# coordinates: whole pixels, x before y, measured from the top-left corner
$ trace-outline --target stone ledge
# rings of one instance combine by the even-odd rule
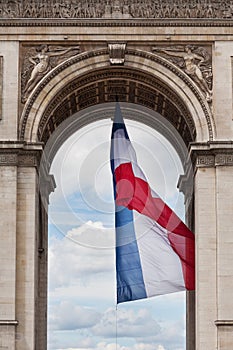
[[[233,141],[210,141],[206,143],[191,143],[189,149],[189,154],[191,158],[195,168],[202,167],[206,167],[229,166],[233,166]]]
[[[17,326],[19,323],[17,320],[0,320],[0,326]]]
[[[110,18],[108,19],[98,19],[94,18],[88,19],[71,19],[59,18],[61,19],[46,18],[46,22],[44,19],[28,18],[22,18],[24,19],[16,18],[0,18],[0,27],[230,27],[231,29],[233,23],[232,19],[209,19],[205,18],[201,19],[194,18],[188,19],[184,18],[176,19],[172,18],[156,19],[149,18],[121,19]]]
[[[222,326],[233,326],[233,320],[217,320],[216,319],[215,324],[217,327]]]
[[[22,142],[12,141],[0,141],[0,166],[21,166],[38,167],[43,149],[42,145],[41,143],[35,144],[31,144]]]

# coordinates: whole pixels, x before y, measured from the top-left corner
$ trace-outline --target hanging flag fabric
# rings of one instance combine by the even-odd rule
[[[194,235],[188,228],[150,187],[142,171],[137,163],[136,155],[131,143],[122,117],[119,103],[117,101],[112,131],[111,150],[111,165],[113,176],[115,207],[116,249],[117,295],[117,303],[185,290],[195,290],[195,250]]]

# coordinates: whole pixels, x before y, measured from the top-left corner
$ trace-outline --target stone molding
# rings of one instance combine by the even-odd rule
[[[144,58],[152,61],[157,63],[161,65],[175,74],[190,88],[195,95],[198,100],[205,115],[206,121],[208,128],[209,136],[209,140],[213,140],[214,134],[214,127],[212,121],[212,117],[211,112],[205,100],[205,96],[203,94],[189,76],[180,69],[170,62],[159,55],[145,51],[127,48],[125,53],[126,57],[125,59],[127,60],[127,55],[131,55],[140,58]],[[21,118],[20,135],[20,139],[24,140],[27,121],[33,104],[40,93],[47,84],[58,74],[72,65],[90,58],[99,56],[104,55],[108,56],[109,53],[107,48],[103,48],[96,50],[78,54],[77,56],[72,57],[64,62],[60,64],[49,72],[38,84],[28,99],[26,104]]]
[[[114,69],[107,67],[103,69],[92,71],[81,77],[74,80],[61,89],[59,93],[51,100],[41,117],[38,129],[38,140],[46,142],[54,130],[52,125],[56,120],[56,128],[63,121],[75,113],[92,105],[115,101],[115,96],[118,95],[120,101],[132,103],[145,106],[158,112],[171,122],[174,127],[178,129],[183,138],[187,144],[191,140],[195,141],[195,126],[191,114],[178,96],[161,81],[147,73],[134,69],[126,67],[114,67]],[[71,102],[76,100],[75,104]]]
[[[233,325],[233,320],[217,320],[216,319],[215,324],[217,327],[221,326],[223,327],[228,326],[232,327]]]
[[[203,168],[223,166],[233,166],[233,141],[227,141],[225,142],[221,141],[211,141],[213,142],[201,143],[191,143],[190,148],[190,156],[195,168]]]
[[[47,19],[49,20],[33,19],[0,19],[0,27],[64,27],[153,27],[179,27],[205,27],[218,27],[216,28],[227,27],[232,28],[233,24],[232,19],[228,19],[224,20],[216,19],[212,20],[208,19],[165,19],[161,20],[157,19],[144,19],[118,20],[112,19],[102,20],[90,19],[86,20],[80,19],[74,19],[66,20],[68,19],[59,20]]]
[[[228,20],[233,18],[233,12],[232,5],[225,1],[217,0],[209,2],[205,0],[200,1],[196,0],[191,2],[188,0],[177,0],[175,3],[170,0],[166,1],[160,0],[147,0],[145,3],[138,0],[130,0],[126,1],[120,0],[97,0],[89,4],[84,0],[79,0],[75,2],[72,0],[67,0],[64,5],[61,1],[48,0],[45,2],[41,0],[35,1],[22,0],[18,2],[12,2],[6,0],[0,4],[0,18],[11,20],[16,18],[25,19],[34,19],[53,18],[62,21],[66,21],[70,19],[118,19],[122,20],[139,19],[195,19],[200,20],[205,19],[209,20],[218,19]]]
[[[0,320],[0,327],[3,326],[16,326],[20,323],[16,320]]]
[[[39,167],[40,160],[42,152],[42,144],[30,145],[22,143],[13,142],[15,143],[5,142],[0,142],[0,166],[10,166],[33,167]]]

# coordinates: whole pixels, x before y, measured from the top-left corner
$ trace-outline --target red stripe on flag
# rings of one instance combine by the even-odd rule
[[[161,198],[156,198],[152,197],[151,190],[147,182],[141,178],[135,177],[131,163],[123,163],[115,169],[116,191],[116,201],[117,205],[126,207],[129,209],[138,211],[138,212],[147,216],[154,220],[168,231],[168,237],[172,247],[181,260],[185,284],[186,289],[191,290],[195,289],[195,246],[194,235],[173,211],[163,202]]]

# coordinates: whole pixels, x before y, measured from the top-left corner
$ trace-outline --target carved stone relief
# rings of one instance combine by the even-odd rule
[[[66,59],[79,53],[79,46],[62,47],[57,45],[52,45],[42,44],[38,46],[28,47],[23,49],[23,56],[24,56],[22,68],[21,83],[21,89],[22,103],[25,103],[30,93],[43,76],[48,73],[51,69],[55,67],[60,63],[66,60]]]
[[[208,102],[212,102],[212,66],[210,48],[206,48],[193,45],[179,45],[175,46],[163,46],[153,47],[152,51],[161,55],[183,70],[199,87],[205,95]]]
[[[46,142],[57,126],[76,112],[88,107],[101,103],[114,102],[117,94],[120,101],[139,104],[156,111],[169,120],[180,133],[187,143],[195,139],[195,127],[187,107],[177,98],[176,94],[160,81],[144,73],[123,67],[115,67],[113,69],[109,68],[92,72],[84,77],[79,77],[65,86],[54,98],[45,110],[40,122],[38,130],[38,141]]]
[[[112,65],[120,65],[124,64],[125,59],[125,55],[126,43],[109,43],[108,46],[109,50],[110,62]]]
[[[233,1],[215,0],[210,1],[206,0],[176,0],[175,2],[171,0],[149,0],[145,1],[139,0],[97,0],[93,1],[79,0],[67,0],[63,1],[59,0],[0,0],[0,18],[59,18],[63,19],[72,18],[120,18],[122,19],[137,18],[209,18],[226,19],[233,18]]]
[[[0,149],[0,166],[12,166],[33,167],[38,167],[41,154],[41,151],[25,151],[21,150],[15,151],[15,149],[10,149],[6,150],[4,149]]]

